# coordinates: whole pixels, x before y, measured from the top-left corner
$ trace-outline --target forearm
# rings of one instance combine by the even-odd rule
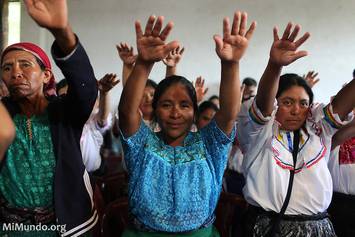
[[[110,111],[109,110],[109,96],[107,92],[100,92],[99,103],[99,108],[97,120],[100,127],[104,127],[106,124],[107,119]]]
[[[264,116],[270,116],[273,110],[274,100],[275,100],[278,89],[279,80],[282,68],[282,66],[276,65],[269,61],[268,64],[261,78],[258,89],[256,97],[256,103],[258,107],[261,111]]]
[[[221,72],[220,95],[220,110],[216,113],[215,118],[219,128],[223,130],[226,134],[230,134],[232,130],[238,113],[240,108],[240,91],[239,68],[239,62],[221,62]]]
[[[176,66],[172,67],[168,66],[166,66],[166,77],[167,77],[171,76],[176,75]]]
[[[355,81],[353,78],[353,80],[340,90],[334,98],[331,103],[333,107],[333,113],[338,114],[341,120],[344,120],[346,117],[351,111],[355,106],[355,98],[354,94],[355,88]]]
[[[134,65],[126,64],[124,62],[122,72],[122,82],[123,86],[125,86],[128,79],[130,75],[131,74],[134,67]]]
[[[0,101],[0,125],[1,123],[0,130],[0,161],[1,161],[8,147],[11,143],[15,136],[15,128],[11,118],[10,117],[2,103]]]
[[[342,144],[349,139],[353,137],[355,137],[355,119],[348,124],[341,128],[333,135],[332,140],[332,149],[333,149],[337,146]]]
[[[77,44],[75,35],[70,26],[69,25],[65,28],[61,29],[49,29],[52,34],[54,37],[56,42],[63,54],[64,55],[69,55],[74,49],[76,45]]]

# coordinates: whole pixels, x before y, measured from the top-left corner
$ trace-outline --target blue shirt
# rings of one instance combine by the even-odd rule
[[[214,215],[214,211],[220,194],[223,176],[227,161],[227,152],[235,133],[235,128],[229,138],[218,127],[214,119],[209,124],[198,132],[189,132],[183,142],[183,146],[174,147],[167,145],[152,131],[142,122],[138,131],[130,137],[126,138],[122,137],[122,143],[128,171],[130,175],[129,188],[129,201],[131,213],[143,224],[157,231],[174,232],[179,232],[193,230],[198,228]]]

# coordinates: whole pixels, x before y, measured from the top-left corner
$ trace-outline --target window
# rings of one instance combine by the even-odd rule
[[[20,31],[21,11],[21,5],[19,1],[9,1],[8,8],[8,40],[7,44],[9,45],[15,43],[20,42]]]

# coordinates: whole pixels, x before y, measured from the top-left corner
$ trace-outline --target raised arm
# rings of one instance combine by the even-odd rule
[[[310,34],[307,31],[302,37],[295,41],[298,34],[300,30],[300,26],[296,25],[293,31],[291,33],[292,25],[293,24],[289,23],[286,28],[281,39],[280,39],[278,35],[278,31],[276,27],[273,30],[274,40],[270,52],[270,56],[268,64],[261,78],[258,89],[256,97],[256,103],[258,107],[261,111],[264,116],[270,116],[272,112],[273,108],[274,101],[276,97],[282,67],[290,64],[296,60],[307,55],[307,51],[297,51],[298,47],[299,47],[309,38]]]
[[[207,86],[205,89],[205,80],[201,77],[203,76],[200,76],[196,78],[195,85],[195,89],[196,93],[197,101],[199,104],[203,100],[208,91],[208,90]]]
[[[103,78],[98,81],[98,86],[100,94],[99,101],[99,108],[97,120],[100,127],[104,127],[106,125],[106,121],[108,117],[110,111],[109,110],[109,91],[114,87],[121,81],[117,79],[116,78],[116,74],[109,73],[111,74],[106,74]]]
[[[303,76],[303,77],[309,86],[312,88],[321,80],[317,77],[318,75],[318,73],[314,71],[310,71],[306,74],[308,75]]]
[[[177,48],[172,50],[164,60],[163,58],[163,62],[166,66],[166,77],[173,76],[171,75],[176,75],[176,69],[177,65],[180,61],[182,57],[182,55],[184,51],[184,47],[181,48],[181,50],[179,46]]]
[[[127,80],[133,69],[137,56],[137,55],[134,54],[134,50],[133,47],[131,47],[126,43],[121,42],[119,45],[116,45],[119,57],[120,57],[123,63],[122,74],[122,83],[124,87],[125,85]]]
[[[68,19],[68,13],[67,4],[66,0],[24,0],[28,12],[32,19],[40,26],[49,30],[53,35],[58,45],[62,52],[65,56],[72,52],[76,45],[76,38],[69,24]]]
[[[238,113],[240,108],[240,101],[241,97],[240,92],[239,67],[239,63],[247,48],[249,41],[251,38],[256,26],[256,22],[253,22],[247,31],[247,14],[245,13],[235,12],[232,27],[230,27],[229,19],[225,18],[223,21],[223,39],[220,35],[215,35],[214,38],[216,45],[216,52],[221,60],[221,72],[220,95],[220,110],[216,113],[215,118],[218,125],[226,134],[230,134],[232,130]]]
[[[15,136],[15,128],[11,118],[10,117],[6,109],[0,101],[0,125],[1,123],[0,130],[0,161],[2,160],[6,151],[8,147],[11,143]]]
[[[122,132],[125,136],[131,136],[138,130],[141,120],[141,116],[139,111],[139,107],[143,94],[146,82],[154,63],[163,59],[167,56],[169,52],[178,46],[178,41],[173,41],[169,43],[164,43],[173,27],[173,23],[169,22],[162,31],[163,23],[163,19],[162,15],[157,18],[154,16],[150,16],[146,25],[144,34],[139,22],[135,23],[137,43],[138,55],[135,65],[123,89],[118,107],[119,113],[119,125]]]
[[[354,95],[355,89],[355,79],[353,79],[353,80],[346,84],[337,94],[334,98],[331,103],[333,108],[333,113],[338,114],[341,120],[344,120],[349,113],[355,108],[355,93]]]
[[[344,142],[353,137],[355,137],[355,120],[352,120],[351,122],[341,128],[333,135],[332,140],[332,144],[331,148],[332,150],[336,147],[343,144]]]

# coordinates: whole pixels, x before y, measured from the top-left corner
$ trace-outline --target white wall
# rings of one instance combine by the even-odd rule
[[[124,41],[135,46],[134,20],[139,18],[144,24],[149,14],[164,15],[169,20],[174,21],[175,27],[169,39],[178,39],[186,48],[183,59],[178,68],[178,73],[183,75],[192,80],[201,75],[209,82],[210,94],[218,92],[218,86],[220,71],[219,62],[214,50],[213,34],[222,32],[222,20],[224,16],[232,17],[235,9],[246,10],[249,14],[249,19],[258,21],[258,25],[248,50],[241,64],[241,78],[249,76],[259,79],[266,65],[269,51],[272,41],[272,29],[274,25],[278,26],[281,32],[289,20],[302,25],[303,31],[311,32],[311,37],[302,48],[309,51],[309,56],[300,60],[289,66],[284,68],[283,72],[294,72],[302,75],[309,70],[318,70],[321,81],[314,89],[317,101],[328,102],[330,96],[334,94],[340,89],[342,84],[352,79],[352,71],[355,67],[355,42],[354,19],[355,1],[343,0],[299,0],[295,1],[285,0],[237,0],[233,1],[225,0],[151,0],[147,1],[139,0],[68,0],[71,25],[80,38],[89,55],[97,77],[100,78],[105,72],[115,72],[121,77],[122,65],[117,55],[115,44]],[[40,30],[24,12],[22,20],[22,41],[31,41],[39,44],[49,52],[52,37],[45,30]],[[159,81],[165,76],[165,68],[160,62],[155,67],[150,77]],[[121,90],[121,84],[112,91],[113,108],[118,102]],[[56,69],[57,81],[62,77]]]

